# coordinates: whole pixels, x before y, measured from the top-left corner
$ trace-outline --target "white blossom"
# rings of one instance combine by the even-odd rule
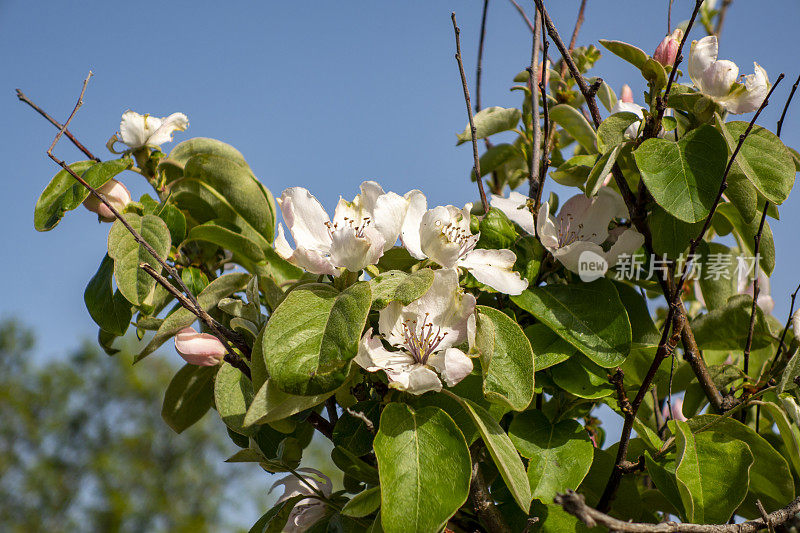
[[[109,146],[116,140],[128,146],[129,150],[135,150],[144,146],[158,148],[163,144],[171,142],[174,131],[185,131],[189,125],[188,119],[184,113],[174,113],[164,118],[153,117],[148,114],[142,115],[128,109],[122,116],[119,132],[112,137]]]
[[[270,492],[280,485],[284,486],[284,493],[276,503],[280,503],[290,498],[302,495],[317,496],[317,491],[327,498],[331,495],[333,486],[331,480],[324,473],[312,468],[299,468],[295,471],[314,475],[303,475],[302,480],[294,475],[288,475],[276,481],[270,488]],[[286,525],[283,530],[284,533],[300,533],[306,531],[323,517],[326,512],[326,504],[321,500],[315,497],[310,497],[301,500],[296,504],[290,514]]]
[[[278,227],[275,249],[280,256],[311,273],[338,276],[342,268],[355,272],[376,263],[386,250],[394,246],[400,234],[408,203],[406,199],[392,192],[385,193],[379,184],[372,181],[366,181],[361,184],[361,191],[351,203],[340,198],[332,221],[316,198],[306,188],[296,187],[286,189],[278,200],[284,220],[295,241],[296,249],[292,249],[286,238],[282,223]]]
[[[759,290],[759,294],[756,302],[765,314],[770,314],[774,308],[774,301],[771,294],[769,277],[760,268],[758,272]],[[737,279],[737,292],[740,294],[745,294],[752,297],[754,293],[754,282],[748,272],[744,271],[743,269],[739,269]]]
[[[770,85],[766,71],[761,66],[754,62],[754,74],[744,76],[744,83],[738,82],[739,74],[739,68],[735,63],[729,60],[718,60],[718,41],[716,36],[711,35],[692,42],[688,65],[688,73],[696,88],[705,95],[713,99],[733,114],[739,114],[752,112],[758,109],[767,95]]]
[[[512,269],[517,257],[513,251],[506,249],[479,249],[475,248],[481,234],[472,234],[470,227],[470,215],[472,204],[468,202],[462,210],[451,205],[441,206],[428,210],[426,198],[418,191],[411,191],[407,196],[409,206],[403,226],[401,241],[412,256],[421,260],[427,258],[445,268],[463,268],[471,273],[476,280],[500,292],[512,295],[521,294],[529,283]]]
[[[418,395],[430,391],[439,391],[442,387],[441,379],[449,386],[454,386],[470,373],[473,367],[471,359],[461,350],[455,347],[474,336],[475,319],[474,315],[475,299],[473,295],[461,291],[458,284],[458,275],[454,269],[435,270],[433,285],[422,297],[406,306],[394,301],[379,313],[379,335],[374,335],[371,327],[361,340],[355,361],[369,372],[384,370],[392,387]],[[393,350],[386,349],[382,339],[392,346]]]

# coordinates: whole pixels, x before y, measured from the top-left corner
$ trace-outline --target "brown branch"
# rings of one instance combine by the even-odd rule
[[[451,18],[455,34],[456,50],[455,57],[457,61],[461,78],[464,95],[469,121],[473,151],[474,165],[474,170],[484,213],[488,213],[490,206],[487,199],[481,174],[476,134],[476,129],[474,122],[468,87],[463,65],[461,54],[460,39],[460,30],[457,25],[455,12],[451,12]]]
[[[757,302],[760,290],[759,281],[759,252],[761,239],[770,202],[766,199],[758,230],[754,237],[754,254],[755,260],[754,265],[753,298],[747,336],[743,356],[743,371],[746,376],[749,372],[749,361],[755,325]]]
[[[579,9],[569,46],[569,51],[570,53],[574,50],[579,32],[585,19],[584,11],[588,0],[582,0]]]
[[[36,104],[19,89],[16,89],[17,98],[28,105],[58,129],[62,129],[63,125],[57,121]],[[90,159],[100,163],[101,160],[93,154],[81,143],[77,140],[71,132],[64,128],[64,133],[71,142]]]
[[[714,33],[719,39],[728,9],[734,0],[723,0],[720,10],[717,17],[717,22],[716,26],[714,30]]]
[[[540,179],[539,168],[539,162],[541,147],[541,131],[538,94],[540,87],[538,81],[539,75],[544,81],[544,72],[539,73],[539,49],[541,29],[541,20],[538,10],[535,17],[530,66],[527,68],[528,74],[528,87],[530,91],[529,98],[531,110],[531,149],[529,153],[529,198],[535,199],[539,196],[538,191],[542,186],[543,179]],[[533,212],[536,213],[539,204],[535,203]],[[544,61],[542,67],[544,68]]]
[[[311,412],[307,418],[307,421],[317,430],[330,440],[332,440],[332,434],[333,428],[330,422],[323,417],[315,411],[311,411]]]
[[[613,375],[609,375],[609,380],[614,387],[617,395],[619,408],[626,416],[630,413],[632,409],[625,390],[624,387],[624,372],[618,367]]]
[[[737,524],[702,524],[680,523],[670,521],[657,524],[628,522],[614,518],[586,504],[584,496],[571,490],[564,494],[558,494],[554,499],[555,503],[562,506],[564,510],[580,519],[590,528],[601,525],[612,531],[630,533],[754,533],[768,527],[770,523],[774,526],[782,524],[792,519],[800,510],[800,498],[795,499],[787,506],[765,516],[758,520],[753,520]]]
[[[475,108],[476,113],[481,110],[481,88],[482,68],[482,64],[484,47],[484,43],[486,31],[486,23],[489,0],[484,0],[481,21],[479,41],[476,70]]]
[[[476,513],[485,526],[492,532],[505,533],[511,533],[511,529],[507,524],[502,515],[495,505],[488,488],[480,468],[480,456],[483,450],[483,445],[480,440],[470,447],[471,454],[473,463],[471,481],[469,491],[469,499]]]
[[[534,218],[538,215],[538,211],[541,204],[541,200],[544,186],[550,161],[549,155],[554,137],[552,135],[553,125],[550,120],[549,115],[549,103],[547,99],[547,83],[546,85],[548,62],[547,58],[549,45],[546,33],[542,32],[542,68],[543,68],[541,81],[539,83],[539,89],[542,100],[544,125],[543,154],[542,152],[539,174],[540,177],[534,205]],[[542,15],[537,8],[536,22],[540,28],[542,24]]]
[[[674,0],[669,0],[668,3],[668,11],[667,26],[667,30],[666,35],[670,35],[672,32],[671,17],[672,19],[672,5]]]
[[[76,180],[107,207],[133,237],[135,241],[147,251],[169,274],[173,278],[184,293],[186,298],[197,313],[206,313],[189,290],[173,266],[168,264],[141,235],[138,231],[134,229],[115,207],[100,193],[73,170],[63,161],[53,154],[53,150],[64,133],[77,112],[83,104],[83,98],[90,79],[93,74],[91,70],[85,79],[77,102],[72,112],[57,134],[47,151],[48,157],[70,174]],[[224,339],[226,338],[216,327],[213,323],[206,323],[219,336]],[[230,362],[234,367],[237,356],[229,349]],[[243,362],[246,372],[240,368],[249,378],[249,370]]]

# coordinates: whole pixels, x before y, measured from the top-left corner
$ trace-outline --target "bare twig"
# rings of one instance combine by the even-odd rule
[[[753,298],[747,336],[743,354],[743,371],[746,376],[749,372],[749,361],[755,325],[757,302],[760,290],[759,281],[759,256],[760,244],[766,217],[770,203],[767,199],[765,203],[758,230],[754,237],[754,254],[755,260],[754,264],[753,287]]]
[[[753,533],[770,526],[768,524],[779,525],[788,521],[800,511],[800,498],[793,500],[790,504],[783,508],[767,515],[758,520],[753,520],[737,524],[702,524],[680,523],[670,521],[657,524],[628,522],[614,518],[602,512],[587,505],[582,495],[570,490],[565,494],[559,494],[554,499],[555,503],[562,506],[564,510],[580,519],[590,528],[599,524],[612,531],[632,533]]]
[[[668,3],[668,11],[667,26],[667,30],[666,35],[668,35],[673,31],[672,28],[671,22],[672,14],[672,8],[673,0],[669,0]]]
[[[335,426],[338,421],[339,417],[336,408],[336,399],[333,397],[329,397],[325,403],[326,411],[328,415],[329,420],[332,426]]]
[[[769,533],[776,533],[771,519],[763,506],[762,502],[758,499],[756,499],[756,506],[761,516],[763,521],[767,526]]]
[[[531,110],[531,149],[529,155],[529,198],[536,200],[537,192],[541,187],[539,169],[539,162],[541,147],[541,131],[538,93],[540,89],[537,77],[541,76],[544,80],[544,72],[539,73],[539,51],[541,28],[541,19],[537,10],[534,23],[535,27],[532,39],[531,65],[527,68],[528,74],[528,87],[530,91],[529,97]],[[538,206],[534,205],[534,214]]]
[[[569,49],[570,54],[574,50],[579,32],[585,19],[585,8],[588,0],[581,0],[581,2],[572,35],[570,40]]]
[[[476,113],[481,110],[481,90],[482,68],[482,63],[486,30],[486,23],[489,0],[484,0],[481,22],[479,42],[476,70],[475,110]]]
[[[532,33],[536,32],[535,31],[535,25],[531,21],[527,15],[522,7],[514,0],[510,0],[515,7],[518,11],[526,23]]]
[[[474,170],[484,213],[488,213],[490,206],[487,199],[481,174],[475,127],[467,82],[462,62],[460,42],[460,30],[457,25],[455,12],[451,12],[451,17],[455,34],[456,48],[456,52],[455,57],[458,63],[469,121],[473,151],[474,163]]]
[[[19,89],[16,89],[16,93],[19,100],[27,104],[38,113],[58,129],[62,129],[63,125],[57,121],[36,104]],[[101,160],[93,154],[81,143],[77,140],[71,132],[64,128],[64,133],[71,142],[90,159],[100,163]]]
[[[483,448],[483,443],[479,441],[470,447],[473,462],[471,480],[469,491],[469,499],[476,513],[485,526],[492,532],[507,533],[511,533],[511,530],[500,512],[495,505],[480,468],[480,458]]]
[[[728,9],[734,0],[723,0],[719,13],[718,13],[716,26],[714,30],[714,33],[719,39]]]
[[[543,112],[544,132],[543,145],[544,149],[542,153],[539,174],[540,178],[535,200],[534,205],[534,217],[538,214],[544,187],[544,182],[546,178],[550,160],[551,139],[553,127],[549,117],[549,103],[547,99],[547,74],[548,62],[547,57],[548,53],[549,43],[546,32],[542,32],[542,58],[543,56],[541,81],[539,81],[539,90],[542,100]],[[537,8],[536,20],[538,25],[541,27],[543,19],[540,11]]]

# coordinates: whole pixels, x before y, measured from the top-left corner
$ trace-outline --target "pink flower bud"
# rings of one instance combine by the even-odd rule
[[[657,47],[653,55],[653,59],[665,66],[672,66],[675,61],[680,43],[683,37],[683,30],[677,29],[670,35],[665,37]]]
[[[120,213],[131,200],[131,195],[125,186],[117,180],[112,179],[98,189],[98,192],[104,195],[109,203]],[[115,217],[111,210],[96,197],[91,193],[82,204],[89,210],[98,214],[99,219],[104,222],[113,222]]]
[[[633,95],[632,90],[628,84],[623,85],[621,90],[620,101],[627,103],[633,103]]]
[[[176,350],[187,363],[200,366],[214,366],[218,364],[227,352],[223,343],[213,335],[205,333],[198,333],[193,327],[188,327],[181,330],[176,334],[174,342]]]
[[[683,400],[679,398],[671,400],[672,412],[672,419],[676,421],[688,421],[687,417],[683,414],[682,410]],[[669,418],[669,410],[666,404],[663,409],[662,414],[665,419]]]

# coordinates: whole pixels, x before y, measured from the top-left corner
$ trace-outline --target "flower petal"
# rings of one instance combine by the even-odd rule
[[[320,203],[307,189],[300,187],[294,187],[284,190],[278,202],[285,222],[294,239],[296,246],[322,251],[329,251],[331,243],[331,237],[328,230],[330,219]]]
[[[737,78],[739,73],[739,69],[737,65],[731,61],[727,60],[720,60],[713,63],[705,70],[701,81],[702,85],[702,92],[709,96],[717,98],[724,98],[730,93]]]
[[[537,218],[536,227],[540,241],[551,253],[559,247],[558,232],[554,222],[554,218],[550,214],[550,207],[549,202],[546,202],[540,206]]]
[[[144,145],[148,137],[145,133],[145,116],[130,110],[123,114],[121,119],[119,141],[133,149],[138,148]]]
[[[433,261],[446,268],[452,268],[463,253],[464,249],[474,245],[477,241],[477,236],[472,235],[469,229],[469,218],[465,216],[463,211],[451,206],[438,206],[429,210],[423,215],[420,230],[420,239],[422,252]]]
[[[367,227],[359,232],[349,227],[344,227],[331,232],[332,242],[330,252],[330,259],[332,264],[337,267],[342,267],[352,272],[356,272],[371,264],[375,264],[383,253],[385,240],[375,228]]]
[[[455,348],[449,348],[432,355],[427,362],[438,371],[448,387],[452,387],[458,383],[473,371],[473,363],[471,359],[459,349]]]
[[[553,253],[554,258],[561,262],[564,267],[575,273],[579,273],[579,266],[581,255],[585,252],[592,252],[602,259],[605,259],[605,253],[600,245],[589,241],[577,241],[559,249]]]
[[[427,210],[427,201],[423,193],[418,190],[413,190],[406,193],[405,198],[408,204],[401,228],[401,240],[403,245],[410,254],[415,258],[421,260],[426,258],[421,249],[420,238],[420,229],[422,218]]]
[[[698,41],[692,41],[688,64],[688,71],[690,78],[694,84],[701,92],[705,92],[702,84],[705,71],[717,60],[718,54],[718,42],[716,36],[711,35],[703,38]]]
[[[179,331],[174,338],[174,342],[176,350],[187,363],[200,366],[214,366],[218,364],[227,353],[225,345],[215,336],[205,333],[200,333],[190,326]]]
[[[534,221],[532,212],[527,208],[528,197],[516,191],[511,191],[508,198],[504,198],[496,195],[491,195],[491,206],[500,210],[513,222],[517,224],[530,235],[534,235]]]
[[[160,147],[161,144],[172,142],[173,133],[176,131],[185,131],[189,125],[188,117],[182,113],[174,113],[163,119],[146,141],[148,146],[153,146]],[[148,118],[148,122],[153,119]]]
[[[341,274],[332,263],[328,256],[316,250],[310,250],[303,247],[297,247],[287,260],[293,264],[305,270],[310,273],[321,275],[325,274],[337,277]]]
[[[389,192],[379,196],[375,201],[374,208],[371,210],[372,214],[372,224],[374,228],[382,234],[385,241],[384,250],[385,251],[393,247],[401,233],[409,202],[403,197],[393,192]]]
[[[719,99],[720,103],[732,114],[738,114],[747,113],[755,111],[760,107],[769,91],[770,85],[766,71],[756,63],[754,63],[755,73],[750,75],[745,76],[745,84],[735,84],[734,90],[726,97]]]
[[[379,336],[373,335],[373,329],[369,328],[360,341],[357,355],[354,359],[357,364],[369,372],[374,372],[380,370],[391,370],[396,372],[410,365],[415,364],[415,361],[411,355],[404,351],[390,351],[384,348]]]
[[[391,381],[390,387],[406,391],[415,395],[420,395],[430,391],[438,392],[442,389],[442,385],[436,372],[422,365],[415,365],[406,371],[396,373],[387,371],[387,375]]]
[[[512,270],[516,257],[512,251],[505,249],[498,250],[482,249],[474,249],[459,260],[458,266],[465,268],[480,282],[485,284],[500,292],[511,295],[519,295],[528,287],[528,281],[521,278],[520,274]]]
[[[644,244],[644,237],[639,232],[632,228],[629,228],[622,232],[616,241],[604,255],[608,263],[608,268],[615,266],[619,260],[620,256],[633,254],[637,250]]]

